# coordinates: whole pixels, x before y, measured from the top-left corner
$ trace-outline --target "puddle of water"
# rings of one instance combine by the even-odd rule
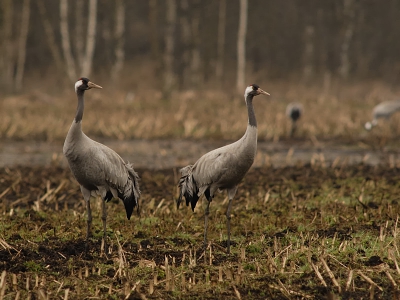
[[[320,144],[317,148],[308,142],[259,142],[257,156],[253,167],[271,166],[276,167],[297,165],[307,163],[330,164],[357,164],[362,162],[369,165],[389,164],[393,167],[400,165],[400,153],[371,150],[354,146]],[[161,169],[179,167],[194,163],[200,156],[211,150],[229,143],[225,141],[202,141],[180,140],[134,140],[126,141],[105,140],[101,142],[116,151],[126,160],[133,163],[135,168]],[[48,165],[53,163],[68,166],[62,152],[63,142],[56,143],[0,141],[0,167],[11,167],[17,165]]]

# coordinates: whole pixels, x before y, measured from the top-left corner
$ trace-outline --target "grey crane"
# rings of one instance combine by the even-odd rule
[[[133,168],[131,164],[125,162],[116,152],[102,144],[95,141],[86,136],[82,131],[82,120],[84,109],[84,92],[92,88],[103,88],[95,84],[86,78],[80,78],[75,84],[75,90],[78,100],[78,104],[75,117],[69,130],[64,144],[63,151],[73,175],[80,185],[81,191],[86,202],[87,210],[87,227],[86,242],[90,236],[92,217],[90,203],[90,198],[92,194],[101,196],[104,201],[102,201],[102,216],[104,236],[104,242],[106,242],[106,211],[105,202],[109,201],[113,198],[118,198],[122,200],[124,204],[128,220],[129,220],[135,206],[139,210],[139,205],[138,200],[140,195],[139,184],[139,177]]]
[[[378,119],[386,119],[388,120],[391,116],[392,114],[400,110],[400,100],[397,100],[393,101],[387,101],[380,103],[373,108],[372,115],[372,121],[370,121],[366,122],[364,126],[366,130],[370,130],[377,125],[378,125]]]
[[[184,196],[188,207],[190,202],[193,212],[199,198],[204,194],[207,201],[207,205],[205,213],[204,245],[207,245],[207,228],[209,212],[209,207],[216,191],[220,191],[227,190],[229,203],[226,212],[228,237],[227,242],[227,252],[230,253],[230,221],[231,217],[230,213],[231,209],[232,201],[236,193],[238,185],[252,165],[256,154],[257,146],[257,124],[253,106],[253,98],[259,94],[270,95],[255,84],[252,84],[246,88],[244,96],[248,112],[248,123],[246,131],[242,138],[233,143],[211,151],[205,154],[193,165],[188,165],[180,170],[181,176],[179,182],[180,194],[177,200],[177,207],[179,207]]]
[[[294,134],[297,128],[297,122],[301,117],[303,113],[303,105],[300,103],[294,102],[292,102],[288,104],[286,108],[286,116],[291,119],[291,127],[290,136],[291,138]]]

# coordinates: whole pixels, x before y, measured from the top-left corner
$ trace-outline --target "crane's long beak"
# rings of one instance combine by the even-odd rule
[[[91,88],[97,88],[102,89],[102,87],[98,85],[97,85],[94,83],[90,81],[88,83],[88,87]]]
[[[269,93],[265,91],[260,88],[257,89],[259,90],[257,90],[259,94],[269,95],[267,96],[271,95]]]

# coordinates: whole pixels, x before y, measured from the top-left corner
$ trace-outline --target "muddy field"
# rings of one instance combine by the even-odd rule
[[[400,173],[398,169],[387,166],[343,165],[328,167],[316,163],[311,165],[276,168],[255,168],[250,171],[239,188],[232,209],[232,254],[226,255],[226,194],[218,194],[210,207],[209,243],[204,251],[202,240],[204,227],[204,203],[200,202],[194,213],[186,205],[177,210],[175,202],[177,195],[177,169],[153,170],[140,169],[142,195],[140,216],[134,215],[130,221],[126,220],[123,204],[115,201],[108,203],[107,248],[103,250],[100,199],[92,199],[93,227],[87,256],[84,251],[86,224],[85,205],[78,186],[68,169],[60,166],[44,167],[16,167],[0,169],[0,271],[0,299],[184,299],[190,297],[196,299],[309,299],[398,299],[400,295],[400,255],[399,251]]]

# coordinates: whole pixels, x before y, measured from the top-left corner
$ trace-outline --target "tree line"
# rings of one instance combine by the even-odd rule
[[[268,0],[51,0],[2,0],[0,6],[0,84],[3,92],[18,92],[22,90],[25,77],[49,70],[60,79],[67,77],[72,83],[80,76],[89,76],[95,72],[107,72],[113,81],[119,80],[123,68],[132,68],[137,60],[146,61],[152,69],[154,78],[166,94],[175,89],[199,88],[206,84],[223,85],[235,83],[238,89],[242,89],[247,74],[253,72],[267,78],[285,78],[295,75],[307,84],[325,76],[341,78],[345,80],[380,78],[393,84],[397,82],[400,72],[400,0],[377,1],[371,0],[286,0],[282,1]]]

